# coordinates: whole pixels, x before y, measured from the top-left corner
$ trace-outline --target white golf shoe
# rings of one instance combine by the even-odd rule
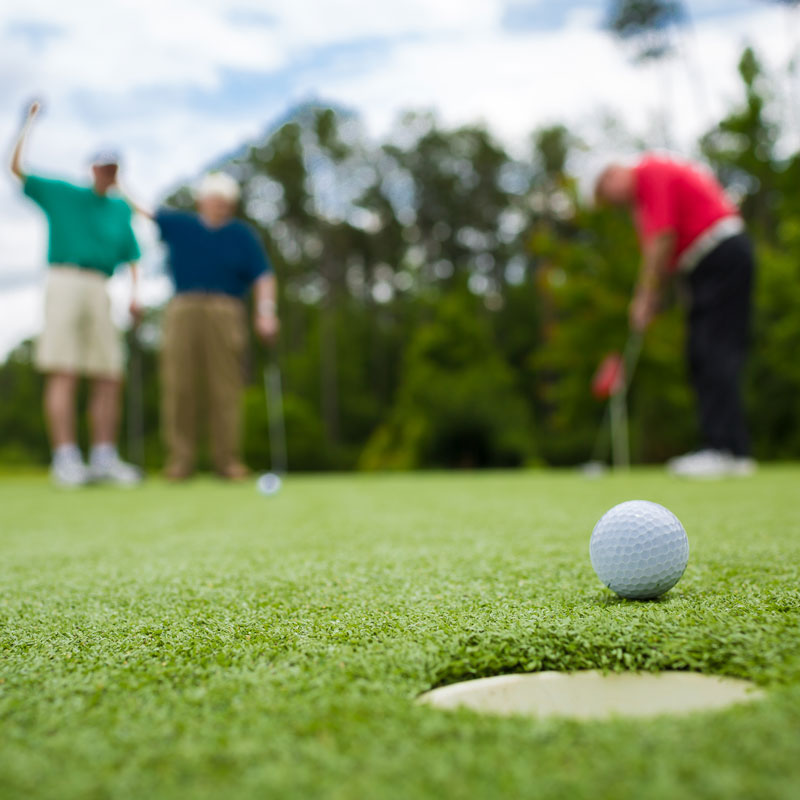
[[[727,452],[711,449],[706,449],[672,459],[667,464],[668,471],[676,476],[695,479],[715,479],[730,476],[745,477],[753,474],[756,469],[756,462],[749,458],[735,456]]]
[[[88,471],[92,482],[110,483],[120,486],[132,487],[141,483],[143,477],[141,471],[133,465],[122,460],[115,451],[110,453],[106,453],[99,457],[94,455],[91,459]]]
[[[50,470],[51,479],[55,485],[64,488],[76,488],[84,486],[89,483],[91,479],[90,472],[79,455],[65,457],[56,455],[53,459]]]

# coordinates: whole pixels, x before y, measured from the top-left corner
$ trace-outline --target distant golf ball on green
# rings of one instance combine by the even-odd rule
[[[257,479],[257,490],[263,495],[269,496],[277,493],[280,489],[282,485],[281,477],[274,473],[264,473]]]

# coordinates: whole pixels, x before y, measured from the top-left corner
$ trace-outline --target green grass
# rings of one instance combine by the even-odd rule
[[[794,798],[800,794],[800,468],[774,466],[750,480],[688,485],[651,470],[591,482],[567,472],[325,477],[291,477],[278,497],[262,498],[249,486],[230,487],[204,481],[172,488],[154,480],[139,491],[95,489],[72,493],[54,491],[41,477],[4,478],[0,493],[0,797],[11,798],[437,798]],[[456,680],[513,671],[586,669],[689,669],[753,679],[769,691],[765,701],[712,714],[586,724],[441,712],[413,704],[418,692]],[[682,519],[691,540],[690,566],[678,586],[657,603],[617,601],[595,578],[587,554],[594,521],[612,504],[633,497],[663,502]]]

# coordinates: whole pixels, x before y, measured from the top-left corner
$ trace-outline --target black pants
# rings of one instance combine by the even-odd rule
[[[700,425],[705,447],[727,451],[739,456],[749,455],[749,440],[742,401],[741,380],[749,343],[751,302],[755,267],[752,246],[748,237],[742,234],[726,240],[705,257],[687,277],[690,294],[688,356],[691,380],[697,397]]]

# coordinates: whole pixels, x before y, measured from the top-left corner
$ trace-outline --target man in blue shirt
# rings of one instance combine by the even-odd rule
[[[241,396],[243,387],[243,361],[246,333],[244,297],[252,287],[254,294],[254,330],[265,343],[272,343],[280,330],[276,309],[276,277],[259,239],[249,226],[233,217],[240,195],[237,181],[222,173],[211,173],[202,180],[197,195],[197,213],[160,209],[152,216],[168,249],[168,265],[175,284],[175,294],[166,311],[162,360],[162,424],[168,451],[167,478],[182,481],[194,471],[199,410],[204,404],[208,412],[212,457],[217,474],[230,480],[243,479],[249,474],[240,457]]]

